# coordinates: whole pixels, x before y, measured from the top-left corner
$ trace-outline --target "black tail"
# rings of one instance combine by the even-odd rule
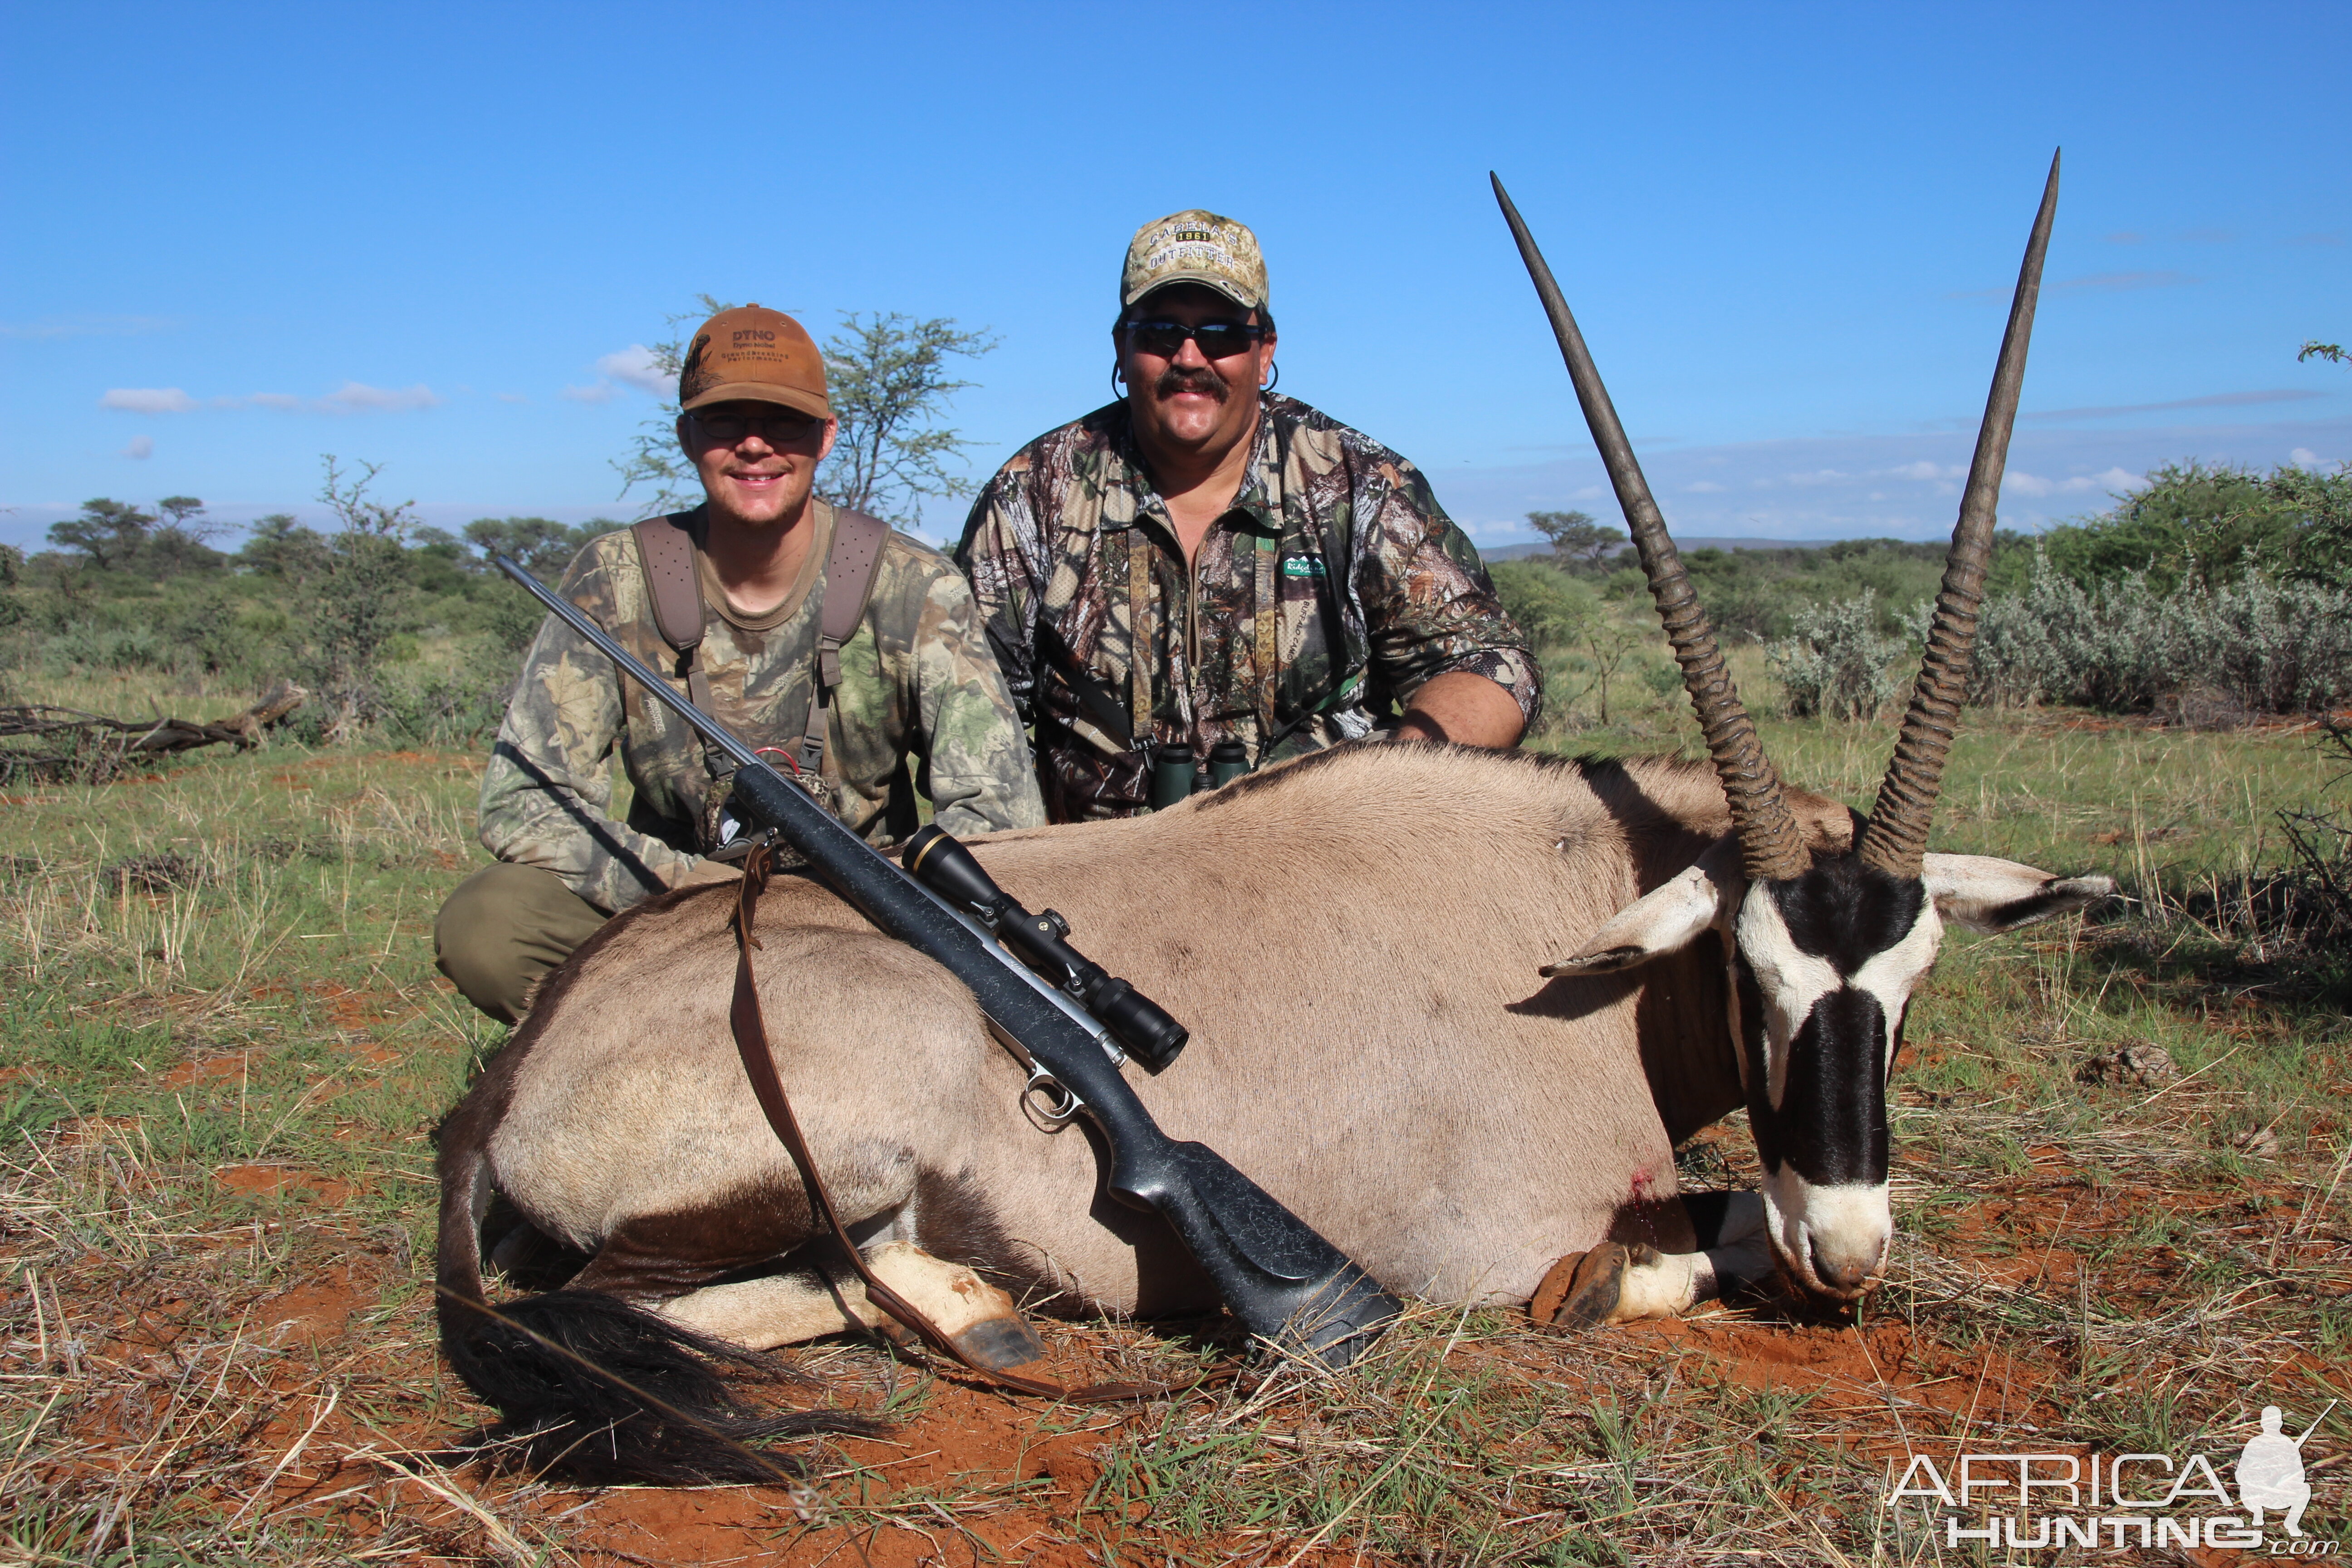
[[[461,1440],[460,1452],[499,1468],[560,1476],[586,1484],[772,1482],[802,1474],[798,1461],[751,1447],[755,1439],[823,1433],[871,1434],[886,1424],[851,1412],[820,1410],[768,1415],[742,1403],[739,1386],[807,1382],[771,1358],[707,1337],[610,1296],[585,1290],[559,1290],[491,1307],[483,1289],[479,1227],[491,1194],[484,1148],[505,1087],[497,1062],[442,1126],[438,1163],[442,1194],[436,1256],[437,1312],[443,1352],[467,1387],[499,1412],[500,1421]]]
[[[798,1459],[752,1447],[755,1439],[833,1433],[872,1434],[885,1424],[853,1412],[822,1410],[766,1414],[742,1402],[739,1387],[806,1382],[770,1358],[704,1336],[610,1296],[585,1290],[560,1290],[493,1307],[444,1297],[441,1306],[444,1350],[460,1378],[502,1418],[461,1440],[459,1449],[499,1468],[558,1475],[583,1484],[772,1482],[803,1474]]]

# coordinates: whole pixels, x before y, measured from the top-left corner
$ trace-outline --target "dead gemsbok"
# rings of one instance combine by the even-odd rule
[[[2054,163],[2023,269],[1919,679],[1873,816],[1781,785],[1763,752],[1575,326],[1516,213],[1505,207],[1553,321],[1695,700],[1713,763],[1569,761],[1405,743],[1342,746],[1145,817],[997,836],[973,845],[991,874],[1029,909],[1060,909],[1097,958],[1191,1024],[1193,1043],[1172,1068],[1134,1085],[1164,1129],[1213,1147],[1392,1289],[1447,1302],[1526,1302],[1551,1270],[1559,1321],[1585,1324],[1679,1310],[1731,1282],[1780,1270],[1814,1297],[1850,1301],[1880,1270],[1891,1236],[1885,1086],[1910,994],[1934,962],[1946,922],[1997,932],[2086,904],[2113,884],[1924,848],[1958,708],[2055,191]],[[609,1476],[759,1475],[719,1435],[823,1424],[822,1415],[763,1423],[730,1400],[701,1358],[820,1335],[875,1318],[856,1280],[822,1247],[800,1181],[761,1116],[729,1036],[732,892],[710,887],[664,896],[614,921],[550,979],[525,1025],[446,1122],[440,1149],[442,1342],[464,1380],[500,1409],[522,1462]],[[951,1333],[992,1323],[1000,1344],[1024,1344],[1007,1292],[1054,1314],[1187,1315],[1214,1307],[1209,1284],[1160,1221],[1105,1200],[1087,1133],[1041,1134],[1019,1109],[1024,1073],[992,1041],[970,994],[936,963],[876,931],[822,887],[787,878],[766,895],[756,965],[778,1069],[861,1252]],[[482,1223],[495,1194],[582,1265],[565,1289],[483,1311]],[[1762,1193],[1686,1205],[1675,1196],[1675,1143],[1745,1105],[1767,1174]]]

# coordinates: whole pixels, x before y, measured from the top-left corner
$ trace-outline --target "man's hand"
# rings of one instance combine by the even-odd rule
[[[684,873],[670,883],[672,889],[691,886],[738,880],[741,874],[739,865],[704,858],[696,860]]]
[[[1430,740],[1492,749],[1507,749],[1517,743],[1526,724],[1517,703],[1502,686],[1486,677],[1464,670],[1436,675],[1414,692],[1395,737],[1402,740]]]

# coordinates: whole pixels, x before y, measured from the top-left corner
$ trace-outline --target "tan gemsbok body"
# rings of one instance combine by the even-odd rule
[[[2055,167],[2028,255],[1922,678],[1874,818],[1780,785],[1761,751],[1575,328],[1515,213],[1508,214],[1546,300],[1696,701],[1712,763],[1566,761],[1408,743],[1344,746],[1143,818],[1001,835],[972,845],[995,880],[1027,908],[1061,910],[1087,952],[1192,1026],[1192,1044],[1163,1076],[1129,1075],[1166,1131],[1214,1148],[1392,1289],[1449,1303],[1526,1301],[1556,1260],[1580,1256],[1562,1317],[1581,1323],[1677,1310],[1730,1281],[1779,1268],[1811,1294],[1850,1300],[1878,1273],[1890,1236],[1885,1088],[1910,993],[1932,964],[1946,921],[1996,931],[2083,905],[2113,886],[1985,858],[1925,854],[1925,835],[1958,700],[2055,184]],[[711,887],[663,897],[615,921],[549,979],[526,1024],[443,1129],[443,1342],[460,1374],[504,1413],[530,1461],[614,1476],[747,1473],[695,1433],[767,1430],[698,1373],[695,1353],[779,1344],[873,1318],[854,1281],[824,1256],[798,1177],[761,1117],[729,1036],[732,891]],[[767,893],[755,963],[776,1063],[838,1206],[877,1270],[955,1333],[1008,1317],[1010,1294],[1056,1314],[1186,1315],[1215,1306],[1207,1281],[1160,1222],[1101,1196],[1098,1152],[1081,1124],[1048,1136],[1020,1108],[1023,1075],[946,970],[873,930],[821,886],[786,878]],[[481,1224],[497,1193],[537,1232],[587,1258],[567,1289],[483,1311]],[[1744,1104],[1768,1174],[1762,1194],[1687,1206],[1675,1196],[1675,1144]],[[606,1366],[652,1402],[588,1373]]]

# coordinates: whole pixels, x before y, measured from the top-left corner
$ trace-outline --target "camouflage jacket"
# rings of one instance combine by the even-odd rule
[[[568,627],[549,616],[529,651],[482,783],[480,840],[499,859],[545,867],[586,901],[618,910],[673,884],[695,864],[713,787],[700,739]],[[841,650],[842,682],[832,705],[824,771],[832,809],[872,842],[904,837],[917,826],[911,783],[933,800],[940,826],[960,834],[1040,825],[1045,820],[1024,735],[979,626],[968,586],[943,555],[894,531],[884,549],[861,627]],[[699,551],[706,631],[700,652],[718,719],[750,745],[797,748],[808,710],[833,511],[819,500],[808,563],[783,605],[760,617],[736,614]],[[625,530],[593,540],[572,563],[559,589],[648,665],[667,674],[678,661],[657,632],[634,537]],[[625,823],[612,820],[611,757],[616,746],[634,793]]]
[[[1465,670],[1493,679],[1514,697],[1531,724],[1540,703],[1538,666],[1500,604],[1473,545],[1440,508],[1422,474],[1402,458],[1294,398],[1267,395],[1248,473],[1230,510],[1204,537],[1189,574],[1167,511],[1133,444],[1127,405],[1118,402],[1037,439],[1014,456],[979,494],[958,550],[1015,701],[1035,729],[1041,782],[1054,820],[1130,815],[1149,798],[1149,754],[1103,721],[1111,693],[1131,734],[1152,744],[1189,742],[1199,755],[1220,739],[1239,738],[1256,766],[1368,733],[1376,719],[1437,674]],[[1060,658],[1065,653],[1099,681],[1088,704]],[[1132,654],[1139,618],[1150,652],[1139,678]],[[1036,630],[1049,621],[1061,647]]]

